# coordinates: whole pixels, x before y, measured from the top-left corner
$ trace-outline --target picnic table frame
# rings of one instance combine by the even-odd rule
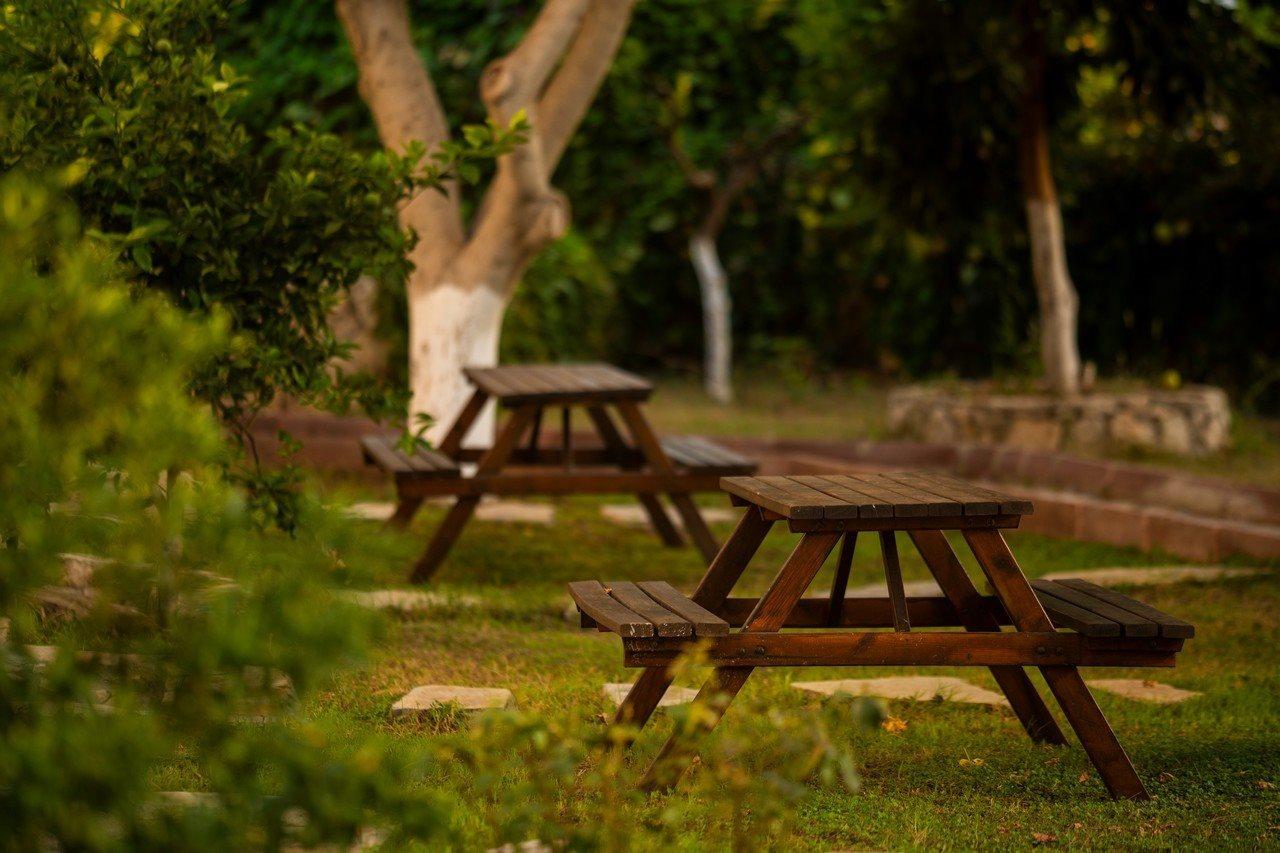
[[[1118,593],[1081,581],[1029,582],[1001,534],[1033,509],[1030,503],[940,475],[905,474],[725,478],[721,485],[746,511],[689,599],[664,584],[578,582],[569,586],[587,623],[622,636],[625,665],[645,667],[617,712],[617,722],[643,727],[673,680],[668,667],[693,641],[701,640],[716,671],[697,694],[709,711],[692,737],[672,734],[641,782],[649,788],[673,785],[694,758],[697,735],[713,729],[757,666],[951,665],[988,667],[1028,735],[1035,741],[1063,745],[1064,734],[1023,667],[1037,667],[1110,793],[1116,798],[1145,799],[1148,795],[1129,758],[1080,675],[1077,666],[1171,666],[1193,626]],[[762,596],[735,599],[730,595],[768,533],[780,521],[801,538]],[[867,531],[879,537],[889,597],[845,599],[856,536]],[[905,596],[895,535],[904,531],[941,587],[942,598]],[[944,534],[959,530],[996,595],[980,594]],[[829,596],[804,599],[804,593],[838,543],[841,547]],[[963,628],[957,632],[913,632],[911,626]],[[889,627],[893,632],[846,629]],[[784,627],[820,630],[782,633]]]
[[[571,365],[513,365],[463,370],[476,388],[434,451],[421,451],[411,459],[384,459],[383,467],[417,462],[417,469],[397,473],[398,503],[390,523],[403,528],[429,496],[451,496],[456,498],[410,573],[413,582],[426,582],[440,566],[485,495],[552,495],[598,493],[635,493],[655,533],[667,546],[680,547],[685,541],[658,498],[667,495],[691,540],[707,562],[715,556],[719,546],[691,495],[697,491],[715,491],[723,474],[754,472],[754,464],[705,440],[685,438],[677,444],[661,442],[640,407],[654,391],[651,382],[604,363]],[[491,400],[509,411],[489,449],[464,448],[463,441]],[[574,447],[571,411],[583,408],[602,445],[598,447]],[[560,447],[550,449],[539,444],[544,414],[550,408],[561,409]],[[395,451],[366,444],[366,451],[394,457]],[[474,463],[474,474],[462,476],[459,466]],[[617,414],[626,432],[619,428],[611,411]],[[680,452],[678,464],[667,451]]]

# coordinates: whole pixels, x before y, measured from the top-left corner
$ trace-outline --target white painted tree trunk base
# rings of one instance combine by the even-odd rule
[[[496,365],[505,300],[490,287],[482,285],[464,287],[449,282],[410,295],[409,306],[410,430],[416,429],[418,413],[428,414],[434,421],[426,433],[426,439],[435,445],[442,439],[474,390],[462,372],[463,367]],[[495,437],[495,405],[490,401],[464,440],[464,447],[489,447]]]
[[[1041,352],[1047,377],[1053,390],[1066,396],[1080,392],[1081,365],[1076,334],[1079,299],[1067,267],[1063,226],[1060,208],[1055,199],[1030,198],[1025,201],[1032,257],[1033,276],[1037,288],[1040,311]]]
[[[720,261],[716,244],[711,236],[698,233],[690,239],[690,257],[700,286],[704,325],[704,386],[709,396],[718,403],[727,404],[733,401],[732,372],[732,335],[731,318],[732,306],[728,288],[727,275]]]

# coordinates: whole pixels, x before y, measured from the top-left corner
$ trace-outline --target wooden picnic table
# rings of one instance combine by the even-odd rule
[[[428,496],[453,496],[454,502],[413,569],[411,580],[425,583],[438,568],[485,495],[635,493],[657,535],[669,546],[680,547],[685,541],[659,498],[667,494],[692,542],[709,562],[719,547],[691,495],[698,491],[716,491],[721,476],[754,473],[755,463],[702,437],[684,436],[657,437],[640,407],[654,391],[650,381],[607,364],[471,366],[463,372],[476,388],[437,447],[405,455],[388,435],[372,435],[361,439],[365,460],[394,475],[399,502],[391,523],[404,527]],[[463,441],[490,400],[510,411],[488,449],[464,448]],[[599,445],[575,447],[571,412],[584,409],[599,440]],[[548,408],[560,408],[560,446],[544,447],[540,441],[544,414]],[[620,429],[610,410],[618,413],[626,432]],[[475,464],[474,473],[463,473],[466,464]]]
[[[622,637],[625,665],[645,668],[619,709],[617,721],[643,727],[672,681],[668,666],[694,642],[703,642],[716,672],[697,695],[709,710],[704,729],[713,728],[757,666],[987,666],[1028,734],[1035,741],[1062,745],[1064,734],[1023,668],[1037,667],[1109,791],[1118,798],[1145,799],[1147,791],[1079,673],[1079,666],[1173,666],[1175,655],[1195,632],[1191,625],[1134,599],[1083,580],[1028,581],[1001,534],[1033,510],[1031,502],[942,475],[915,473],[857,475],[726,477],[721,486],[745,512],[691,597],[662,582],[582,581],[569,585],[585,624]],[[730,597],[761,542],[778,521],[802,537],[762,597]],[[883,558],[888,597],[845,597],[857,534],[875,533]],[[919,552],[942,590],[942,596],[906,596],[903,587],[896,533],[903,532]],[[644,784],[652,787],[672,784],[693,758],[691,744],[673,734],[647,773]],[[981,594],[958,559],[944,531],[959,531],[996,595]],[[841,545],[829,595],[807,598],[803,595],[837,544]],[[955,627],[961,631],[915,631],[920,628]]]

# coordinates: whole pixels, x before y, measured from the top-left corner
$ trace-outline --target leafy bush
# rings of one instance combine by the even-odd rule
[[[252,443],[249,427],[257,413],[282,393],[308,405],[341,411],[356,403],[376,417],[404,416],[405,392],[391,393],[369,375],[351,375],[338,364],[352,346],[334,338],[327,317],[360,274],[372,275],[393,287],[404,281],[415,236],[400,229],[396,206],[409,191],[434,192],[445,169],[473,169],[468,160],[489,157],[515,138],[487,127],[469,131],[465,141],[425,158],[421,148],[395,155],[361,152],[337,136],[276,123],[255,129],[230,115],[244,92],[245,79],[214,55],[214,36],[226,22],[225,4],[214,0],[35,0],[0,7],[0,168],[38,172],[71,167],[81,178],[68,191],[93,233],[120,251],[124,275],[140,288],[162,291],[177,305],[203,315],[218,307],[233,332],[192,375],[191,386],[242,442]],[[264,474],[254,466],[249,481],[257,484],[262,506],[284,527],[292,527],[294,476]]]
[[[242,496],[220,479],[225,448],[216,421],[185,391],[191,372],[227,345],[227,321],[190,319],[157,295],[132,295],[101,243],[81,238],[74,216],[58,208],[50,187],[10,175],[0,186],[0,454],[0,610],[8,635],[0,644],[0,849],[31,850],[49,845],[76,849],[273,848],[283,844],[349,843],[362,826],[383,824],[393,836],[429,837],[443,826],[443,817],[427,795],[409,786],[416,762],[371,742],[327,743],[321,731],[290,716],[294,702],[357,659],[376,629],[366,613],[336,601],[321,581],[339,559],[342,532],[304,502],[304,536],[260,532]],[[157,796],[162,782],[197,788],[212,795],[200,808]],[[71,577],[62,566],[68,552],[93,553]]]

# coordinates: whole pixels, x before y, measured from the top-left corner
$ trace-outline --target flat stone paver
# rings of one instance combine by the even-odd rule
[[[600,510],[603,518],[613,523],[625,526],[645,527],[649,526],[648,517],[640,503],[630,504],[608,504],[601,506]],[[735,521],[740,513],[731,508],[719,507],[712,508],[700,507],[701,514],[707,523],[722,523]],[[682,528],[683,523],[678,513],[667,513],[677,526]]]
[[[658,705],[659,708],[671,707],[690,703],[696,696],[698,692],[696,689],[679,686],[672,686],[667,689]],[[603,687],[603,694],[612,701],[615,706],[620,706],[632,687],[631,683],[606,683]]]
[[[480,503],[477,508],[475,517],[479,520],[500,522],[551,525],[555,519],[555,506],[548,504],[506,500],[487,500]]]
[[[356,502],[345,508],[344,513],[350,517],[367,520],[378,521],[387,521],[394,513],[396,504],[392,502]]]
[[[553,505],[521,501],[494,499],[490,498],[481,501],[476,510],[475,518],[486,521],[540,524],[548,525],[554,523],[555,509]],[[360,519],[376,521],[386,521],[393,515],[396,507],[395,502],[357,502],[344,510],[348,516]],[[430,502],[442,504],[452,503],[452,498]]]
[[[463,594],[450,594],[427,590],[381,589],[375,590],[343,591],[342,596],[353,603],[366,608],[407,613],[416,613],[448,607],[474,607],[480,603],[480,598]]]
[[[791,686],[804,692],[824,696],[831,696],[837,693],[844,693],[853,696],[871,696],[890,699],[908,699],[920,701],[931,701],[939,697],[947,701],[1005,707],[1009,704],[1004,696],[955,677],[902,676],[867,679],[851,679],[809,682],[793,682]]]
[[[1154,681],[1133,679],[1102,679],[1086,681],[1088,686],[1134,700],[1162,704],[1176,704],[1204,694],[1197,691],[1189,691]]]
[[[1206,582],[1259,575],[1267,571],[1260,568],[1235,568],[1219,566],[1174,566],[1164,567],[1131,568],[1127,567],[1055,572],[1044,575],[1043,579],[1052,580],[1078,577],[1100,585],[1145,586],[1155,586],[1186,582]]]
[[[507,709],[515,706],[513,694],[507,688],[484,688],[444,685],[425,685],[416,687],[395,702],[390,711],[393,718],[409,718],[418,716],[439,705],[456,704],[466,711],[475,712],[496,709]]]

